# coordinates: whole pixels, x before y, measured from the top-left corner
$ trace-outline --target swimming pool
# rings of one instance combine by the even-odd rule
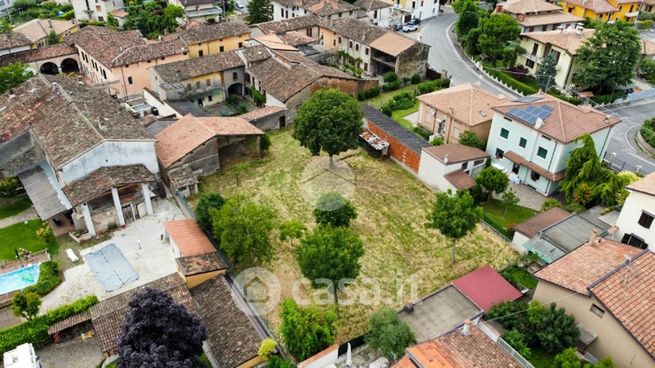
[[[26,287],[34,284],[38,281],[39,275],[39,264],[34,264],[11,272],[0,275],[0,295],[8,293],[13,291],[22,289]]]

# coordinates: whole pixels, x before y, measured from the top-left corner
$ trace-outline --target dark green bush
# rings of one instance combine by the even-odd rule
[[[423,139],[428,140],[432,133],[418,126],[411,129],[416,134],[422,137]]]
[[[443,138],[436,136],[438,137],[434,137],[429,143],[435,146],[439,146],[444,144],[445,143]]]
[[[41,296],[45,296],[62,282],[61,278],[59,274],[59,268],[57,263],[53,261],[48,261],[40,264],[39,269],[39,277],[37,283],[28,287],[24,289],[24,292],[33,292]]]
[[[267,153],[270,148],[271,144],[271,140],[269,135],[268,134],[264,134],[260,139],[260,151],[262,155],[266,153]]]
[[[418,84],[420,83],[422,78],[421,79],[421,74],[417,73],[411,77],[411,83],[414,84]]]
[[[640,132],[645,141],[652,147],[655,147],[655,119],[645,120],[640,130]]]
[[[33,344],[35,348],[39,348],[48,344],[52,341],[48,333],[48,328],[55,323],[65,319],[73,315],[87,310],[98,301],[97,296],[86,296],[70,304],[62,306],[50,311],[44,315],[36,317],[32,320],[10,328],[0,330],[0,354],[13,349],[17,346],[28,342]]]
[[[492,76],[503,82],[513,88],[525,95],[531,95],[536,93],[540,90],[537,86],[533,86],[519,81],[515,79],[510,75],[502,71],[498,70],[488,66],[483,66],[484,70]]]
[[[382,106],[381,111],[387,115],[391,117],[392,112],[398,110],[408,109],[413,107],[416,103],[416,97],[408,92],[404,92],[396,95],[390,100]]]
[[[503,334],[502,338],[520,354],[525,358],[529,358],[531,354],[530,348],[526,344],[524,335],[519,331],[514,329]]]
[[[400,80],[397,80],[383,84],[382,90],[386,92],[396,90],[400,88],[401,86],[401,82]]]
[[[383,79],[385,83],[389,83],[398,81],[398,77],[395,72],[391,71],[389,71],[383,75]]]
[[[357,99],[361,101],[369,99],[379,95],[381,91],[381,90],[380,86],[376,86],[372,88],[371,89],[365,90],[359,93],[358,92]]]
[[[450,85],[450,80],[446,78],[441,78],[443,79],[438,79],[421,83],[417,85],[417,90],[419,95],[429,93],[439,89],[446,88]]]

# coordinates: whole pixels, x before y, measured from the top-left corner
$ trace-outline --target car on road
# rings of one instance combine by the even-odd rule
[[[421,20],[417,18],[413,18],[404,24],[407,25],[414,25],[418,26],[421,22]]]
[[[245,6],[242,4],[238,2],[235,2],[235,6],[236,8],[241,10],[245,9]]]
[[[405,32],[413,32],[418,30],[418,25],[410,24],[406,24],[402,27],[402,31]]]

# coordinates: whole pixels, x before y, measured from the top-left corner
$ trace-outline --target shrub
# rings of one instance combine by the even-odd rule
[[[552,198],[548,198],[542,203],[541,208],[541,212],[544,212],[550,210],[548,209],[557,208],[562,208],[562,206],[561,202],[556,199]]]
[[[431,132],[419,126],[417,126],[412,128],[412,132],[413,132],[421,137],[426,140],[430,139],[429,138],[432,134]]]
[[[436,136],[430,141],[430,145],[431,144],[435,146],[439,146],[444,144],[445,143],[443,138],[441,137]]]
[[[655,14],[643,11],[641,11],[638,16],[638,20],[642,21],[645,20],[655,20]]]
[[[575,105],[580,105],[584,102],[581,98],[572,96],[567,96],[555,88],[552,88],[547,91],[547,93],[557,98]]]
[[[268,361],[266,365],[266,368],[294,368],[295,366],[293,362],[289,360],[286,360],[276,355],[273,355]]]
[[[588,207],[594,199],[594,188],[589,184],[585,182],[581,182],[574,190],[572,196],[573,201],[578,204],[584,207]]]
[[[380,86],[376,86],[372,88],[361,92],[357,95],[358,100],[362,101],[365,100],[378,96],[380,94],[381,90]]]
[[[30,321],[38,314],[39,308],[41,305],[41,300],[38,294],[31,292],[19,292],[14,295],[12,302],[12,310],[15,316],[22,317]]]
[[[264,361],[268,361],[271,356],[276,352],[277,346],[277,342],[271,338],[269,337],[263,340],[260,345],[258,352],[258,356],[262,358]]]
[[[8,177],[0,180],[0,198],[8,198],[16,196],[19,182],[18,182],[17,178],[13,177]]]
[[[403,355],[407,347],[417,342],[413,331],[407,324],[398,317],[397,313],[390,309],[383,309],[373,314],[369,321],[369,330],[365,337],[366,343],[373,349],[394,360]]]
[[[264,103],[265,105],[266,100],[266,96],[258,90],[253,86],[251,86],[251,95],[256,106],[263,106]]]
[[[420,83],[422,78],[421,79],[421,74],[417,73],[411,77],[411,83],[416,85]]]
[[[389,71],[383,75],[383,79],[385,83],[389,83],[398,81],[398,77],[395,72],[391,71]]]
[[[640,130],[640,132],[645,141],[652,147],[655,147],[655,119],[645,120]]]
[[[401,85],[401,81],[399,80],[394,80],[396,81],[386,83],[383,85],[382,90],[386,92],[395,90],[399,89]]]
[[[220,209],[223,205],[225,201],[221,195],[217,193],[201,193],[195,208],[195,213],[196,221],[200,228],[207,232],[211,232],[213,228],[212,225],[212,220],[210,212],[212,209],[216,210]]]
[[[466,130],[460,134],[458,140],[460,144],[481,149],[482,151],[485,147],[485,142],[481,139],[472,131]]]
[[[260,151],[261,155],[263,155],[267,153],[270,148],[271,144],[271,140],[269,134],[265,134],[261,136],[259,144]]]
[[[322,225],[327,225],[335,227],[345,227],[349,226],[351,220],[355,219],[358,216],[355,208],[350,201],[345,198],[338,192],[329,192],[321,195],[313,212],[317,224]]]
[[[312,306],[305,308],[299,307],[293,299],[286,299],[282,301],[280,332],[287,348],[290,353],[299,360],[303,360],[319,352],[334,343],[336,332],[336,314],[331,311],[322,311]]]
[[[47,261],[40,264],[39,269],[39,277],[37,283],[28,287],[24,289],[24,292],[32,292],[37,294],[41,296],[45,296],[61,283],[61,278],[59,274],[59,268],[57,263],[53,261]]]
[[[648,30],[652,28],[655,23],[653,20],[649,19],[649,20],[638,21],[637,24],[638,29],[643,30]]]
[[[419,95],[429,93],[439,89],[446,88],[450,85],[450,80],[447,78],[438,79],[421,83],[417,85],[417,90]]]
[[[655,60],[649,59],[644,59],[639,68],[639,75],[647,79],[651,80],[655,79]]]
[[[520,354],[525,358],[529,358],[531,354],[530,348],[526,344],[524,335],[520,331],[513,329],[503,334],[502,338]]]
[[[500,71],[488,66],[484,66],[483,69],[492,76],[496,78],[507,85],[525,95],[531,95],[537,93],[539,89],[538,87],[529,85],[515,79],[510,75],[502,71]]]
[[[382,106],[381,111],[388,116],[391,116],[392,112],[398,110],[408,109],[413,107],[416,103],[416,99],[413,95],[408,92],[404,92],[395,95],[387,102]]]
[[[48,328],[55,323],[60,321],[73,315],[87,310],[99,300],[94,296],[87,296],[67,305],[65,305],[50,311],[44,315],[36,317],[32,320],[10,328],[0,330],[0,354],[13,349],[17,346],[28,342],[33,344],[36,349],[44,346],[52,341],[48,333]]]
[[[507,72],[515,79],[519,81],[524,81],[528,76],[529,71],[525,66],[521,65],[516,65],[518,66],[511,67],[507,69]]]

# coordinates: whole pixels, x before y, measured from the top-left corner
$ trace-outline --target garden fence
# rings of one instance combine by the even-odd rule
[[[532,364],[519,353],[511,346],[504,340],[500,337],[497,342],[499,346],[509,354],[524,368],[535,368]]]

